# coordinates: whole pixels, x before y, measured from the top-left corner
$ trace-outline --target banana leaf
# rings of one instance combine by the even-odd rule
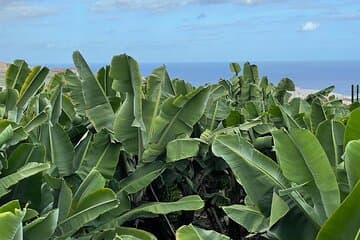
[[[20,181],[36,174],[44,171],[49,169],[50,165],[47,163],[39,163],[31,162],[18,169],[16,172],[4,177],[0,178],[0,197],[1,197],[8,193],[9,189],[8,188],[16,184]]]
[[[133,121],[131,125],[133,127],[139,128],[143,131],[145,131],[145,126],[143,121],[142,112],[142,89],[141,91],[142,80],[138,64],[134,59],[124,54],[122,55],[114,56],[111,63],[110,71],[109,75],[113,78],[112,87],[115,90],[121,93],[127,93],[131,99],[133,108],[131,112],[132,112],[133,116]]]
[[[65,82],[65,89],[73,104],[76,110],[79,114],[80,115],[85,115],[85,109],[86,109],[84,96],[81,81],[77,75],[73,72],[72,71],[67,69],[64,74]]]
[[[45,79],[49,72],[49,68],[43,67],[38,66],[33,68],[32,69],[30,73],[25,80],[24,84],[22,85],[20,90],[19,95],[17,102],[18,113],[17,116],[17,122],[19,122],[21,118],[22,112],[26,106],[29,101],[29,99],[33,96],[39,91],[45,80]]]
[[[88,195],[91,193],[101,189],[104,188],[106,180],[105,179],[100,173],[100,172],[95,169],[92,169],[92,170],[82,182],[79,187],[76,191],[73,198],[72,205],[72,209],[76,209],[78,204]]]
[[[112,109],[111,105],[102,88],[98,80],[96,79],[87,63],[80,53],[81,52],[75,51],[73,54],[73,60],[79,74],[81,81],[85,105],[85,111],[88,118],[93,125],[97,132],[101,131],[104,128],[108,129],[112,129],[112,126],[114,118],[114,113]]]
[[[133,101],[131,95],[127,94],[124,101],[117,112],[116,112],[114,121],[113,125],[114,135],[115,139],[122,143],[124,146],[124,148],[128,153],[141,155],[139,154],[139,150],[141,151],[142,140],[140,134],[140,129],[132,125],[134,117],[128,113],[133,111],[134,106],[133,105]]]
[[[113,220],[118,222],[116,223],[120,225],[128,221],[134,219],[147,213],[154,214],[167,214],[172,212],[183,211],[191,211],[198,210],[203,208],[204,204],[203,200],[197,195],[191,195],[184,197],[177,201],[173,202],[162,202],[146,203],[139,206],[117,217]]]
[[[338,209],[329,217],[320,230],[315,240],[326,240],[330,239],[345,240],[359,240],[360,222],[360,207],[359,203],[360,195],[360,181],[355,186],[350,194],[346,198],[342,203]]]
[[[115,230],[116,234],[120,236],[120,237],[125,236],[132,236],[138,239],[145,240],[157,240],[157,238],[152,234],[146,231],[139,229],[127,227],[117,227]]]
[[[68,136],[62,127],[58,123],[52,126],[49,125],[48,132],[49,130],[49,148],[46,150],[50,151],[51,162],[56,165],[58,172],[60,176],[68,176],[72,174],[73,170],[74,148]]]
[[[264,216],[260,211],[260,210],[255,207],[249,206],[241,205],[237,204],[239,205],[234,205],[226,206],[222,207],[227,216],[237,223],[244,227],[247,231],[252,233],[259,232],[263,232],[268,228],[269,224],[269,219]]]
[[[118,195],[122,193],[122,192],[126,192],[127,194],[131,194],[135,193],[148,186],[154,180],[164,171],[166,167],[164,163],[160,161],[159,161],[154,162],[149,164],[146,164],[136,169],[134,173],[120,181],[118,189]]]
[[[208,230],[202,229],[191,224],[187,225],[185,225],[179,228],[176,232],[176,240],[205,240],[209,239],[214,240],[230,240],[230,238],[224,235],[212,230]]]
[[[58,213],[59,213],[58,209],[54,209],[45,215],[34,220],[25,226],[23,229],[24,240],[43,239],[45,240],[50,238],[56,230],[58,218]]]
[[[352,140],[355,140],[360,139],[360,108],[358,108],[352,111],[348,120],[345,128],[344,139],[344,148],[345,148],[348,142]]]
[[[92,168],[96,168],[105,178],[110,179],[112,178],[115,172],[118,163],[120,151],[120,144],[111,142],[109,134],[104,130],[103,130],[96,134],[95,134],[92,142],[87,153],[78,170],[77,173],[81,178],[85,178],[91,170]]]
[[[281,173],[279,166],[271,159],[258,151],[249,143],[238,134],[230,134],[228,135],[219,135],[215,137],[212,147],[212,150],[216,156],[221,157],[225,160],[233,172],[237,181],[241,184],[252,201],[266,217],[270,216],[273,191],[273,189],[280,189],[288,187],[288,182]]]
[[[183,138],[179,139],[176,139],[168,143],[166,147],[166,156],[167,154],[166,161],[169,162],[174,162],[183,159],[194,157],[198,154],[199,150],[199,147],[200,143],[206,143],[201,140],[202,139],[188,138]]]
[[[346,171],[348,180],[350,187],[350,189],[353,189],[356,184],[360,179],[360,140],[353,140],[349,142],[348,142],[347,146],[346,146],[343,158],[344,158],[345,166]]]
[[[22,221],[25,215],[26,211],[27,210],[21,210],[20,208],[20,204],[16,201],[12,201],[0,207],[0,235],[2,240],[22,240],[23,229],[22,228]]]
[[[65,181],[63,180],[61,184],[61,187],[58,199],[58,207],[59,211],[58,216],[58,221],[62,221],[70,214],[72,203],[73,196],[72,191]]]
[[[323,222],[340,204],[340,193],[335,174],[332,168],[325,152],[316,137],[308,130],[294,128],[287,134],[282,130],[273,131],[274,142],[276,154],[285,177],[291,181],[300,184],[310,182],[305,189],[311,197],[315,206],[316,210]]]
[[[320,123],[326,120],[327,120],[327,115],[326,117],[325,111],[320,100],[319,99],[315,99],[311,104],[311,121],[312,131],[315,132],[316,132],[318,127]]]
[[[75,213],[63,220],[63,221],[59,222],[57,231],[59,236],[66,237],[71,235],[86,224],[94,220],[100,216],[100,215],[105,213],[114,209],[118,206],[118,201],[115,194],[109,188],[108,190],[104,189],[100,189],[88,195],[82,199],[78,206],[80,208]],[[104,195],[104,190],[106,192]]]
[[[107,66],[100,68],[97,73],[97,78],[106,96],[115,96],[116,94],[116,93],[112,88],[113,79],[110,76],[110,67],[108,64]]]
[[[5,85],[7,89],[16,89],[19,91],[24,82],[27,75],[29,74],[30,70],[27,63],[23,60],[22,60],[16,59],[13,64],[10,64],[6,72],[5,81]]]
[[[153,132],[148,133],[149,144],[145,148],[142,158],[143,162],[153,162],[165,149],[166,144],[181,134],[189,137],[195,124],[201,117],[204,113],[209,95],[209,88],[200,88],[197,89],[184,96],[182,95],[175,97],[171,97],[165,100],[165,101],[161,107],[160,113],[154,121]]]
[[[335,169],[337,165],[341,162],[341,157],[343,153],[343,148],[344,134],[345,126],[340,122],[332,120],[326,120],[319,124],[316,133],[318,139],[326,153],[329,160],[333,168]]]

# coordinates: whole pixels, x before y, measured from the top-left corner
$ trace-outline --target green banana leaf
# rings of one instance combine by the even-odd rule
[[[8,164],[7,168],[2,171],[4,176],[12,174],[25,165],[30,162],[45,163],[45,150],[44,146],[26,143],[21,144],[17,145],[17,147],[10,155],[8,159]],[[18,199],[22,203],[29,203],[32,208],[39,210],[41,210],[41,193],[42,177],[42,173],[38,173],[38,174],[28,177],[19,182],[15,188],[14,187],[11,195],[13,199]]]
[[[6,203],[0,206],[0,213],[6,212],[11,211],[9,212],[14,212],[16,208],[17,209],[21,210],[21,208],[20,204],[18,200],[13,200],[11,201]]]
[[[320,230],[315,240],[327,240],[331,239],[342,240],[359,240],[360,222],[360,207],[359,203],[360,195],[360,181],[355,186],[350,194],[346,198],[342,203],[338,209],[329,217]]]
[[[38,66],[33,68],[32,69],[30,73],[25,80],[24,84],[21,87],[18,100],[17,101],[18,114],[17,118],[17,122],[19,122],[20,121],[21,113],[27,104],[30,98],[36,94],[39,90],[43,84],[49,72],[49,68],[43,67]]]
[[[0,142],[1,140],[3,144],[11,145],[9,146],[15,145],[24,140],[28,138],[28,134],[25,131],[22,126],[15,123],[11,121],[3,119],[0,119]]]
[[[70,120],[72,122],[74,122],[78,120],[79,118],[79,114],[76,112],[75,107],[75,106],[71,100],[70,97],[66,96],[67,95],[62,94],[62,110]]]
[[[315,132],[316,132],[318,127],[320,123],[326,120],[327,120],[327,115],[326,117],[325,111],[320,100],[319,99],[315,99],[311,104],[311,121],[312,131]]]
[[[50,151],[51,162],[56,165],[58,172],[60,176],[68,176],[72,174],[73,170],[74,148],[68,136],[63,128],[57,123],[51,127],[50,124],[48,129],[49,133],[49,147],[48,151]]]
[[[5,81],[5,85],[7,89],[16,89],[19,91],[24,82],[27,75],[29,74],[30,70],[27,63],[23,60],[15,60],[13,64],[10,64],[6,72]]]
[[[111,189],[107,188],[104,188],[97,190],[88,194],[80,200],[73,212],[72,214],[75,214],[84,210],[88,208],[90,208],[98,202],[105,202],[114,199],[114,193]]]
[[[123,144],[126,151],[132,154],[140,154],[137,152],[141,149],[142,141],[140,134],[140,129],[132,125],[134,117],[128,113],[132,112],[134,107],[133,102],[132,96],[127,93],[124,101],[117,112],[116,112],[114,121],[113,125],[114,135],[115,139],[119,141]]]
[[[61,237],[66,237],[71,235],[86,224],[94,220],[103,214],[114,209],[118,206],[118,201],[116,198],[116,194],[109,189],[101,189],[89,194],[81,200],[78,206],[78,211],[75,212],[70,216],[63,220],[64,221],[59,222],[57,231]]]
[[[224,211],[231,219],[247,229],[248,232],[253,233],[259,233],[268,231],[273,226],[289,212],[289,208],[285,201],[282,200],[274,191],[271,206],[271,213],[270,217],[266,218],[256,207],[248,205],[247,206],[243,205],[236,205],[226,206],[222,207]]]
[[[145,131],[145,126],[143,121],[142,112],[142,91],[141,87],[142,83],[142,80],[138,64],[132,57],[122,54],[122,55],[113,56],[112,60],[109,74],[113,79],[112,88],[117,91],[121,93],[127,93],[131,99],[133,108],[130,112],[134,113],[133,114],[133,121],[131,125],[133,127],[139,128],[143,131]]]
[[[6,89],[0,92],[0,103],[4,105],[5,107],[5,111],[3,117],[4,118],[14,121],[16,121],[16,104],[18,97],[18,91],[14,89]]]
[[[190,195],[185,197],[184,197],[177,201],[173,202],[160,202],[146,203],[139,206],[121,215],[114,219],[120,225],[126,222],[136,218],[143,215],[147,213],[154,214],[166,214],[179,211],[191,211],[198,210],[203,208],[204,204],[203,200],[197,195]]]
[[[61,184],[60,193],[59,192],[58,202],[58,206],[59,212],[58,221],[60,222],[64,220],[70,213],[72,205],[72,201],[73,197],[72,191],[66,182],[66,181],[63,180]]]
[[[43,163],[29,162],[21,168],[16,171],[16,172],[9,175],[1,178],[0,181],[0,197],[1,197],[8,193],[9,189],[8,188],[16,184],[20,181],[27,178],[28,177],[32,176],[49,169],[50,165],[47,163]]]
[[[269,219],[264,216],[260,211],[260,210],[255,207],[242,205],[229,205],[231,206],[226,206],[222,207],[227,216],[237,223],[244,227],[249,233],[261,232],[265,231],[268,228],[269,224]]]
[[[266,217],[270,216],[273,191],[273,189],[280,189],[288,187],[288,182],[281,173],[279,166],[271,159],[255,149],[255,148],[238,134],[229,134],[227,135],[219,135],[215,137],[212,147],[212,151],[216,156],[221,157],[225,160],[233,172],[238,182],[241,184],[252,201]]]
[[[340,122],[332,120],[326,120],[319,124],[316,133],[318,139],[326,153],[329,160],[333,168],[335,169],[337,165],[341,162],[341,157],[343,153],[343,148],[344,134],[345,126]]]
[[[344,148],[345,148],[348,142],[352,140],[355,140],[360,139],[360,108],[356,108],[356,109],[352,111],[348,120],[345,128],[344,139]]]
[[[32,119],[24,126],[24,130],[29,133],[30,132],[34,130],[36,128],[40,126],[46,122],[47,122],[48,118],[48,116],[46,112],[41,112]]]
[[[145,99],[143,103],[143,117],[145,126],[147,131],[145,135],[143,132],[144,145],[148,143],[148,138],[150,133],[154,131],[155,126],[154,122],[160,111],[161,106],[163,102],[167,97],[172,96],[173,92],[174,91],[168,92],[165,87],[170,85],[172,90],[172,85],[169,79],[168,73],[167,72],[165,66],[163,66],[153,70],[153,72],[147,77],[146,88],[146,92]]]
[[[63,85],[65,81],[64,80],[64,72],[56,72],[51,78],[48,83],[46,87],[50,92],[51,90],[55,89],[55,88]]]
[[[7,126],[1,131],[0,136],[0,146],[7,142],[13,138],[14,132],[14,131],[11,125],[10,124]]]
[[[346,171],[348,180],[350,186],[350,190],[353,189],[356,184],[360,179],[360,140],[353,140],[349,142],[348,142],[347,146],[346,146],[343,158],[344,158],[345,166]]]
[[[166,164],[160,161],[159,161],[154,162],[149,164],[146,164],[136,169],[134,173],[120,181],[119,186],[118,195],[124,192],[128,194],[132,194],[137,192],[151,184],[151,182],[161,175],[161,173],[165,170]]]
[[[175,92],[175,95],[185,95],[195,89],[191,84],[181,79],[177,78],[171,80],[174,92]]]
[[[303,214],[303,212],[300,208],[296,208],[289,206],[290,208],[289,212],[284,216],[275,224],[271,228],[269,233],[268,231],[268,235],[271,236],[270,239],[288,240],[291,239],[302,240],[306,240],[315,239],[316,235],[320,228],[318,224],[312,221],[309,221],[309,218]]]
[[[108,64],[107,66],[100,68],[97,73],[97,78],[106,96],[115,96],[116,94],[116,93],[112,88],[113,79],[110,76],[110,67]]]
[[[98,80],[96,79],[88,65],[78,50],[73,53],[73,60],[76,67],[81,80],[81,83],[84,97],[85,107],[85,111],[88,118],[98,133],[102,128],[112,129],[112,126],[114,118],[114,113],[112,109],[111,105],[102,88]]]
[[[273,191],[288,189],[289,183],[282,174],[280,168],[274,161],[257,150],[249,143],[238,134],[228,134],[226,135],[219,135],[215,137],[212,147],[212,150],[216,156],[222,157],[229,165],[238,182],[242,185],[248,195],[247,197],[259,212],[267,218],[271,215]],[[296,224],[299,219],[304,220],[304,227],[316,233],[316,227],[322,224],[314,210],[305,200],[300,193],[293,191],[289,196],[288,204],[291,203],[291,213],[286,214],[284,217],[288,218],[289,225],[276,223],[274,226],[278,226],[280,232],[287,230],[292,231],[296,230]],[[306,238],[299,239],[306,240]],[[296,214],[295,217],[292,213]]]
[[[290,130],[288,135],[282,130],[277,130],[273,132],[275,151],[283,173],[286,178],[295,183],[300,184],[310,182],[305,188],[308,193],[311,197],[322,222],[340,205],[340,193],[335,174],[332,168],[325,152],[316,137],[308,130],[295,128]]]
[[[138,239],[145,240],[157,240],[157,238],[152,234],[146,231],[139,229],[127,227],[117,227],[115,230],[116,234],[117,234],[121,237],[125,235],[130,236],[132,236]]]
[[[176,139],[168,143],[166,147],[166,156],[167,154],[166,161],[169,162],[174,162],[183,159],[194,157],[198,154],[199,150],[199,147],[200,143],[206,143],[202,141],[204,140],[192,138],[183,138],[181,139]]]
[[[270,228],[274,225],[289,212],[289,207],[285,201],[274,192],[273,195],[271,209],[271,213],[269,221],[269,228]]]
[[[201,87],[184,96],[182,95],[175,97],[171,97],[165,100],[161,107],[160,113],[154,121],[153,132],[148,133],[149,144],[145,148],[142,158],[143,162],[151,162],[157,158],[165,149],[166,144],[181,134],[187,136],[189,136],[193,130],[193,127],[199,120],[204,113],[209,95],[209,88],[203,88]]]
[[[202,229],[191,224],[187,225],[185,225],[179,228],[176,232],[176,240],[205,240],[209,239],[214,240],[230,240],[230,238],[224,235],[212,230],[208,230]]]
[[[310,104],[303,99],[299,98],[293,98],[289,103],[284,105],[284,106],[291,114],[293,116],[297,114],[303,113],[308,114],[311,112],[311,108]]]
[[[146,131],[140,131],[140,129],[133,126],[133,117],[126,113],[133,111],[134,107],[133,95],[128,93],[126,94],[126,98],[120,110],[117,114],[116,125],[114,125],[115,135],[124,145],[126,151],[133,154],[137,154],[140,159],[142,158],[143,146],[144,145],[148,144],[150,133],[154,131],[154,123],[156,116],[158,116],[161,106],[164,100],[173,94],[172,84],[171,83],[167,72],[165,66],[163,66],[153,70],[153,72],[147,77],[144,90],[145,99],[143,99],[142,113],[142,117]]]
[[[58,209],[54,209],[45,215],[41,217],[37,218],[28,224],[24,226],[23,230],[24,240],[30,240],[37,239],[48,240],[52,236],[55,231],[57,226],[58,216],[59,212]]]
[[[75,148],[75,153],[74,157],[73,166],[74,171],[77,171],[84,160],[90,148],[92,142],[93,134],[89,131],[87,131],[82,137],[76,145]]]
[[[110,136],[104,129],[98,133],[94,135],[93,140],[86,155],[79,168],[77,173],[81,178],[85,178],[91,170],[91,169],[96,168],[105,178],[110,179],[112,178],[115,172],[118,162],[120,151],[120,144],[111,142]]]
[[[332,85],[332,86],[327,87],[316,92],[308,95],[306,98],[306,101],[312,102],[313,101],[316,99],[323,99],[331,93],[335,88],[336,87]]]
[[[22,221],[25,215],[26,211],[27,210],[21,210],[20,208],[20,204],[16,201],[12,201],[0,207],[0,235],[2,240],[22,240],[22,231],[23,233],[22,225]]]
[[[74,106],[76,111],[81,115],[85,115],[85,109],[86,109],[84,96],[81,81],[77,75],[73,72],[72,71],[67,69],[64,74],[65,82],[65,86],[68,93],[67,93],[71,100]]]
[[[284,123],[287,128],[287,129],[296,128],[301,128],[300,123],[297,121],[295,116],[291,115],[291,113],[288,109],[281,105],[277,105],[277,109],[278,108],[280,112]]]
[[[53,90],[53,92],[50,97],[50,102],[52,107],[50,117],[51,123],[54,124],[58,123],[60,116],[62,112],[62,89],[60,85]]]
[[[123,235],[121,236],[117,235],[112,239],[115,240],[143,240],[141,239],[140,239],[136,237],[129,235]]]
[[[229,65],[230,71],[236,74],[237,76],[241,71],[241,67],[239,63],[230,63]]]
[[[91,193],[101,189],[104,188],[106,180],[105,179],[101,174],[100,172],[95,169],[92,169],[88,175],[82,182],[77,190],[74,195],[72,203],[72,209],[76,209],[78,204],[88,195]]]

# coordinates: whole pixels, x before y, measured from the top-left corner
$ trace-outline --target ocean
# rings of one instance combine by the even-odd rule
[[[321,89],[335,84],[335,92],[346,95],[351,95],[351,84],[360,84],[360,60],[358,61],[331,61],[285,62],[251,62],[258,66],[260,76],[267,76],[270,81],[277,84],[282,78],[287,77],[293,80],[296,86],[305,89]],[[213,62],[209,63],[169,63],[164,65],[166,65],[171,78],[178,78],[183,79],[195,85],[201,85],[207,83],[212,83],[217,81],[222,78],[229,79],[232,75],[229,69],[229,64],[224,62]],[[143,75],[148,75],[155,68],[162,65],[161,63],[140,63],[140,69]],[[90,64],[91,68],[95,71],[103,65],[101,64]],[[73,67],[69,64],[61,65],[50,65],[50,67]]]

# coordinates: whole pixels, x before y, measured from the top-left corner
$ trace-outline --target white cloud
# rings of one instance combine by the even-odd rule
[[[221,3],[229,3],[247,5],[251,5],[267,1],[265,0],[183,0],[179,1],[169,0],[98,0],[93,3],[91,10],[109,10],[115,8],[136,8],[134,9],[140,8],[158,11],[162,11],[164,10],[182,7],[190,5],[218,4]]]
[[[317,30],[320,26],[320,24],[316,22],[310,21],[308,21],[304,23],[301,27],[301,31],[307,32],[309,31],[313,31]]]
[[[0,0],[0,4],[3,6],[0,9],[0,19],[10,19],[25,18],[38,17],[50,15],[55,13],[58,11],[55,8],[46,6],[42,6],[41,7],[39,3],[29,3],[29,1],[22,1],[16,0],[10,1],[4,0]]]

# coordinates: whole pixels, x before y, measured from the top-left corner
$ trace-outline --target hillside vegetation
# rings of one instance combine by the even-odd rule
[[[40,66],[30,67],[24,60],[16,60],[8,67],[0,95],[0,240],[43,240],[50,239],[140,240],[168,239],[189,240],[262,239],[299,240],[360,239],[360,183],[360,110],[357,103],[346,105],[331,95],[333,86],[301,98],[289,98],[296,87],[290,79],[284,78],[275,86],[265,77],[259,79],[257,66],[246,63],[241,67],[236,62],[229,65],[233,78],[197,88],[181,79],[171,79],[164,66],[157,67],[149,76],[142,76],[136,61],[126,54],[114,56],[109,66],[104,66],[94,75],[80,53],[74,51],[73,58],[77,71],[67,70],[56,74],[46,81],[50,69]]]

